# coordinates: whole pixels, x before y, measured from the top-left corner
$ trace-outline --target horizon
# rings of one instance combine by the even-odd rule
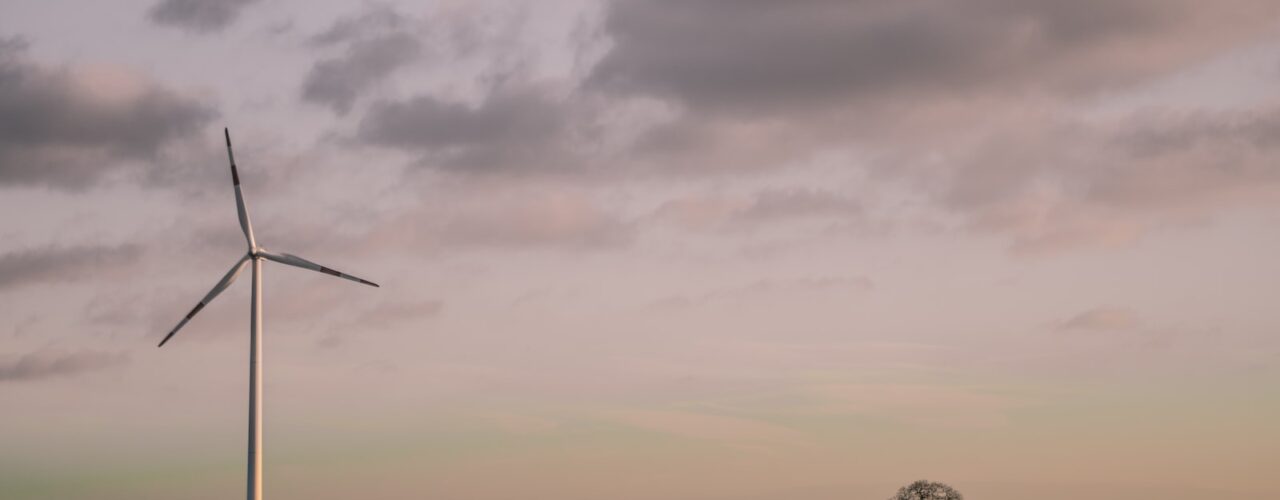
[[[247,271],[163,346],[155,347],[245,251],[222,133],[228,132],[258,243],[382,285],[378,290],[274,262],[263,266],[266,498],[654,500],[883,499],[920,478],[947,483],[970,500],[1280,497],[1270,473],[1280,467],[1280,313],[1280,93],[1280,2],[1227,0],[1211,7],[1188,0],[1016,1],[477,0],[473,1],[128,0],[116,3],[16,0],[0,8],[0,409],[0,495],[9,500],[210,499],[243,496],[250,284]]]

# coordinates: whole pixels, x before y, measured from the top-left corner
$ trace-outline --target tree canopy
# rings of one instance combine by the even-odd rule
[[[919,480],[899,489],[896,495],[895,495],[888,500],[963,500],[963,495],[951,487],[943,483],[924,480]]]

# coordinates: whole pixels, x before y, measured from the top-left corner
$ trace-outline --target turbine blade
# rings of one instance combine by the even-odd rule
[[[351,275],[343,273],[288,253],[276,254],[260,250],[259,255],[262,257],[275,262],[320,272],[375,287],[379,287],[379,285],[370,281]]]
[[[224,132],[234,187],[239,221],[246,239],[248,246],[251,251],[256,248],[256,244],[248,212],[243,196],[237,169],[232,150],[232,146],[229,134],[229,129],[224,128]]]
[[[200,300],[197,304],[164,338],[157,347],[161,347],[203,308],[234,282],[242,271],[249,259],[250,258],[246,255],[231,268],[204,298]]]

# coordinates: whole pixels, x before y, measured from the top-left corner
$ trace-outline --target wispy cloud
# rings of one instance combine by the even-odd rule
[[[1128,330],[1139,326],[1140,322],[1136,313],[1130,309],[1117,307],[1098,307],[1084,311],[1061,322],[1057,328],[1063,331],[1105,331]]]
[[[7,359],[0,359],[0,382],[19,382],[66,376],[95,371],[127,363],[130,357],[122,353],[113,353],[85,350],[70,351],[48,350],[42,350]]]
[[[18,251],[0,255],[0,289],[34,283],[66,282],[88,280],[105,272],[115,272],[117,268],[131,264],[139,260],[142,254],[141,247],[136,245],[102,246],[88,246],[48,247]]]

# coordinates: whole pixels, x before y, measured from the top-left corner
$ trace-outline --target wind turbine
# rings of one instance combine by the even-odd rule
[[[241,188],[228,130],[224,128],[239,221],[247,243],[248,251],[165,337],[157,347],[161,347],[167,342],[202,309],[236,280],[246,264],[252,263],[252,280],[250,338],[250,353],[247,494],[248,500],[260,500],[262,496],[262,365],[261,361],[262,341],[262,264],[264,259],[287,265],[320,272],[375,287],[380,286],[375,283],[325,267],[300,257],[286,253],[274,254],[257,245]]]

